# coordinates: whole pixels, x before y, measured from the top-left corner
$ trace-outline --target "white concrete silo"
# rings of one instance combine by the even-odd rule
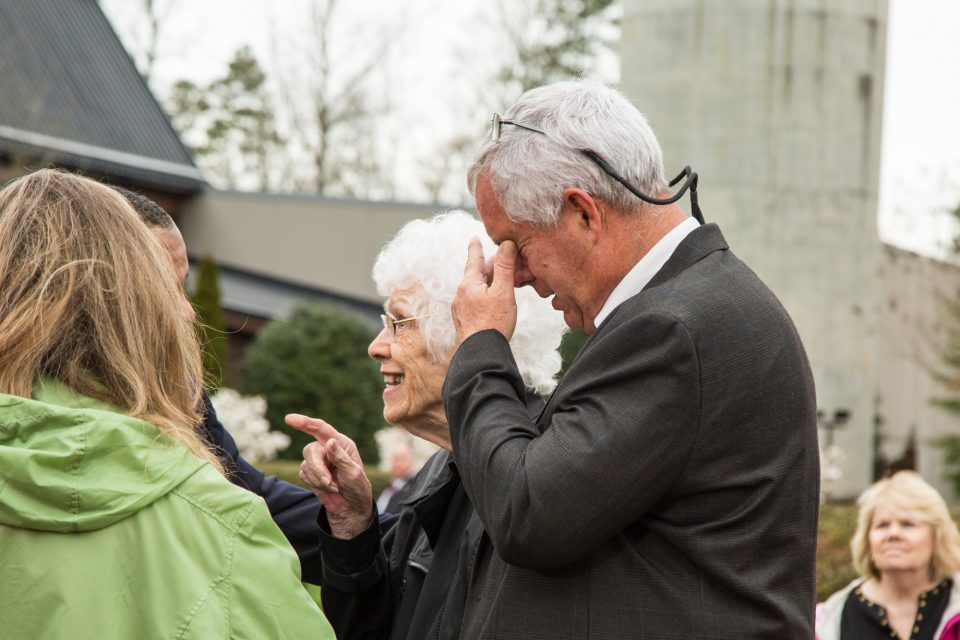
[[[664,148],[666,171],[671,177],[688,163],[700,174],[700,203],[707,221],[718,222],[734,252],[744,259],[778,295],[793,317],[804,340],[817,382],[818,404],[828,415],[841,408],[850,411],[850,422],[835,434],[845,458],[842,478],[835,487],[835,495],[854,495],[870,482],[872,470],[872,435],[876,381],[877,269],[880,245],[876,228],[887,11],[887,0],[624,0],[621,87],[649,119]]]

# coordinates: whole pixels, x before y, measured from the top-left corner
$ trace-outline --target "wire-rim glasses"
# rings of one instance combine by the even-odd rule
[[[686,178],[680,189],[672,196],[661,199],[646,195],[628,181],[608,162],[595,152],[588,149],[571,147],[556,140],[541,129],[532,125],[514,120],[506,120],[498,113],[493,113],[490,140],[495,142],[500,139],[502,126],[509,125],[543,135],[554,143],[573,149],[587,157],[602,169],[607,174],[636,196],[645,202],[656,205],[662,205],[671,204],[679,200],[689,188],[691,200],[692,215],[703,225],[704,220],[698,204],[697,191],[698,174],[688,165],[673,179],[669,183],[670,188],[674,186],[682,179]]]

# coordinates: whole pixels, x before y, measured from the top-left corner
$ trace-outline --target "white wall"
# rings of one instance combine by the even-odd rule
[[[946,396],[946,390],[931,376],[931,370],[939,367],[949,336],[948,327],[958,327],[958,320],[947,313],[944,298],[956,301],[960,290],[960,268],[903,250],[885,246],[880,280],[882,311],[879,328],[880,348],[878,353],[879,413],[883,417],[884,453],[889,459],[903,454],[911,428],[917,428],[918,470],[951,501],[956,503],[959,497],[944,477],[943,451],[932,442],[945,435],[960,435],[960,417],[950,414],[931,404],[931,398]]]
[[[648,117],[663,146],[667,173],[671,176],[688,163],[700,174],[700,203],[707,221],[719,222],[733,251],[754,268],[787,306],[804,340],[818,387],[818,405],[830,413],[838,406],[852,411],[851,423],[837,434],[839,445],[849,453],[836,494],[854,495],[869,482],[871,469],[869,455],[876,373],[878,239],[876,221],[886,34],[886,0],[729,0],[721,3],[698,0],[625,0],[622,48],[622,88]]]

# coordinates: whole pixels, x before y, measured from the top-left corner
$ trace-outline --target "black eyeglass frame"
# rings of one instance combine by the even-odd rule
[[[493,113],[491,125],[491,141],[498,141],[501,136],[501,129],[503,125],[511,125],[522,129],[540,134],[555,143],[573,149],[587,157],[601,168],[605,173],[623,186],[634,195],[645,202],[656,205],[667,205],[678,201],[689,188],[690,194],[692,215],[701,224],[706,224],[698,203],[697,191],[698,174],[688,165],[674,178],[669,182],[669,186],[673,187],[682,179],[686,178],[678,191],[668,198],[654,198],[643,193],[622,176],[612,165],[595,152],[589,149],[572,147],[557,141],[541,129],[529,124],[513,120],[504,120],[499,113]]]

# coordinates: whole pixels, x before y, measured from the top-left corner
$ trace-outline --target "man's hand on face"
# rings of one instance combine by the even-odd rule
[[[488,329],[496,329],[509,340],[512,336],[515,328],[517,315],[514,282],[517,254],[516,245],[511,241],[504,241],[500,246],[493,261],[489,263],[484,260],[482,246],[478,238],[473,238],[468,247],[468,254],[464,277],[460,284],[451,308],[459,344],[475,333]]]

